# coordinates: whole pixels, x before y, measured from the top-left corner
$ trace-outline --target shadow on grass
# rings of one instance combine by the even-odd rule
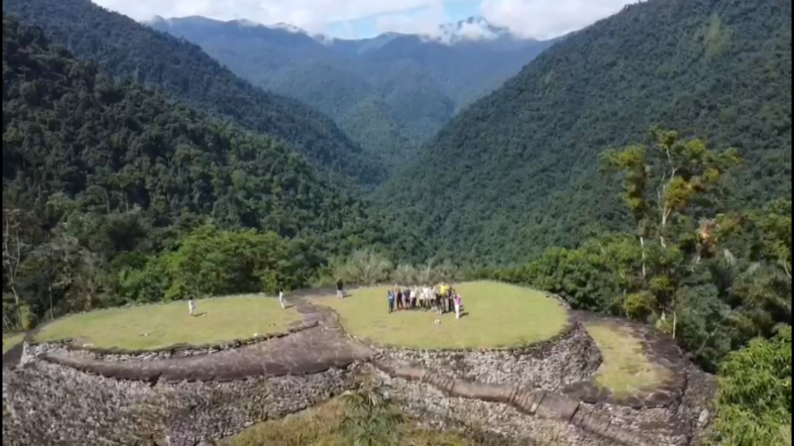
[[[198,317],[204,317],[208,314],[205,312],[201,312],[201,313],[194,314],[191,316],[195,318]]]

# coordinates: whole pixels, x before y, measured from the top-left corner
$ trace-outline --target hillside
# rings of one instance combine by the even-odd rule
[[[759,207],[769,199],[788,196],[792,191],[792,3],[780,0],[754,2],[698,0],[655,0],[626,7],[622,12],[575,33],[542,54],[496,92],[480,100],[453,119],[407,168],[414,180],[407,184],[399,175],[380,192],[385,207],[395,212],[396,225],[412,227],[418,236],[434,242],[440,252],[480,262],[524,259],[551,245],[575,246],[590,231],[622,228],[624,210],[618,200],[618,186],[599,173],[598,155],[607,149],[633,143],[647,143],[647,132],[653,125],[678,130],[685,135],[707,137],[712,148],[737,147],[747,167],[727,185],[734,203]]]
[[[319,41],[303,32],[284,28],[263,26],[241,21],[224,22],[201,17],[157,18],[148,24],[154,28],[194,42],[238,75],[275,93],[295,98],[331,116],[342,129],[361,129],[348,135],[366,150],[381,156],[392,166],[400,165],[405,158],[436,133],[460,108],[496,88],[555,41],[543,42],[497,34],[506,31],[495,29],[495,39],[475,41],[463,40],[442,42],[412,35],[386,34],[371,39]],[[371,117],[361,105],[377,104],[388,107],[386,111]],[[380,133],[386,128],[395,138],[365,138]]]
[[[78,57],[98,62],[111,76],[131,78],[137,82],[160,90],[172,98],[211,114],[227,118],[250,130],[277,138],[292,145],[316,166],[326,171],[347,176],[362,185],[372,185],[384,179],[382,164],[378,159],[363,151],[359,145],[354,143],[326,116],[294,100],[266,92],[239,78],[205,53],[197,46],[137,23],[133,20],[95,5],[89,0],[3,0],[4,13],[17,16],[22,24],[41,26],[53,42],[63,44]]]
[[[168,101],[153,92],[126,81],[115,81],[92,64],[74,59],[63,47],[49,44],[39,29],[21,30],[15,20],[4,15],[3,34],[3,209],[18,209],[46,232],[62,220],[69,220],[70,229],[82,234],[101,256],[112,256],[117,252],[152,249],[160,238],[168,238],[209,220],[223,228],[251,228],[274,231],[284,237],[315,237],[328,242],[347,238],[362,228],[366,215],[359,202],[345,194],[318,175],[315,167],[274,139],[253,134]]]

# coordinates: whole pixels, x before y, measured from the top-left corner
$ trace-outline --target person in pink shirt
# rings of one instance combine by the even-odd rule
[[[462,303],[462,299],[460,294],[456,294],[454,298],[454,306],[456,317],[456,319],[460,319],[460,312]]]

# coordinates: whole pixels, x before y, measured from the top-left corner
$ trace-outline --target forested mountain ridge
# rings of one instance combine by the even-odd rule
[[[3,15],[3,179],[4,277],[4,316],[29,313],[39,317],[54,306],[61,312],[89,309],[100,304],[103,296],[115,300],[131,298],[113,289],[130,268],[140,268],[148,257],[172,249],[187,232],[206,224],[231,232],[246,229],[274,233],[270,240],[289,240],[296,251],[286,257],[296,260],[299,269],[315,269],[325,261],[322,256],[344,254],[360,244],[373,245],[386,236],[361,202],[327,180],[303,157],[271,138],[254,134],[172,102],[128,80],[114,80],[91,63],[74,59],[62,46],[49,44],[39,28],[22,29],[14,18]],[[25,306],[6,302],[11,296],[25,298]],[[163,295],[149,294],[159,300]]]
[[[369,151],[382,156],[393,166],[402,164],[422,142],[427,141],[462,107],[497,87],[554,42],[515,38],[503,30],[483,29],[493,35],[483,40],[453,39],[456,29],[446,30],[451,37],[446,42],[413,35],[389,34],[361,41],[332,39],[319,40],[300,30],[265,26],[242,21],[221,21],[200,17],[157,18],[147,23],[154,28],[194,42],[241,77],[278,94],[293,97],[329,115],[356,141]],[[478,26],[471,20],[454,25]],[[369,138],[381,134],[390,138]],[[377,106],[375,115],[366,114]]]
[[[574,246],[592,231],[623,228],[625,213],[617,198],[617,186],[599,173],[598,155],[609,148],[648,141],[647,132],[653,125],[678,130],[684,135],[706,137],[712,148],[737,147],[746,167],[726,185],[735,204],[761,205],[769,199],[791,195],[792,137],[792,3],[780,0],[754,2],[699,0],[650,1],[626,7],[622,12],[571,35],[535,59],[503,87],[462,112],[434,138],[408,168],[414,181],[403,182],[400,175],[382,189],[381,199],[399,225],[415,229],[417,236],[433,241],[442,254],[483,262],[524,259],[550,245]]]
[[[3,0],[3,12],[16,16],[22,24],[41,26],[53,42],[63,44],[77,57],[97,62],[112,76],[130,78],[141,84],[159,89],[170,97],[208,113],[227,118],[252,131],[269,135],[292,145],[323,171],[346,176],[363,185],[374,185],[385,178],[382,162],[356,145],[325,115],[295,100],[268,93],[239,78],[203,52],[198,46],[140,24],[125,16],[104,9],[87,0]]]

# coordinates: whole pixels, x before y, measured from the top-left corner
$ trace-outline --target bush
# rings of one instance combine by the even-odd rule
[[[724,445],[791,445],[790,432],[793,418],[792,383],[793,376],[792,339],[792,326],[782,326],[772,339],[755,339],[744,348],[729,354],[720,366],[719,389],[716,411],[715,429],[716,435],[715,442]]]

